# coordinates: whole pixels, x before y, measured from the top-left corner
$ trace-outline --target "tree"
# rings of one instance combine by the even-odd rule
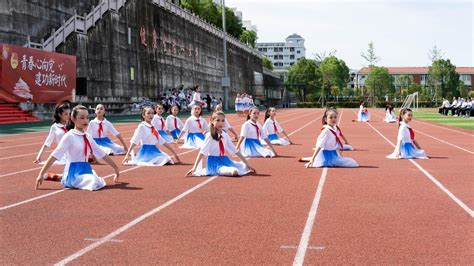
[[[370,70],[368,77],[365,82],[365,86],[368,90],[372,97],[372,101],[375,101],[375,98],[380,98],[386,96],[392,96],[395,91],[394,87],[392,83],[392,77],[389,73],[387,68],[374,66]]]
[[[459,81],[460,75],[456,71],[456,66],[451,63],[449,59],[439,59],[434,61],[429,68],[428,76],[429,76],[428,82],[430,87],[434,88],[438,96],[446,97],[459,96],[461,95],[459,88],[460,79]]]
[[[428,51],[428,56],[431,62],[433,63],[433,62],[438,60],[443,59],[444,55],[444,54],[441,49],[440,49],[435,45],[434,45],[431,50]]]
[[[361,56],[369,63],[369,67],[371,67],[375,66],[375,62],[376,63],[381,59],[375,53],[374,45],[373,42],[371,42],[367,45],[369,46],[366,52],[361,52]]]
[[[320,74],[317,66],[315,60],[302,58],[297,61],[297,63],[290,67],[285,81],[285,85],[288,90],[296,93],[300,101],[306,101],[309,94],[315,95],[320,87]]]
[[[325,59],[330,56],[335,56],[337,50],[333,50],[329,52],[324,51],[322,52],[317,52],[314,54],[317,65],[319,66],[324,60]]]
[[[343,60],[338,58],[334,56],[329,56],[324,59],[321,63],[319,69],[322,79],[322,87],[325,92],[331,92],[332,95],[336,96],[346,87],[349,80],[349,69]]]
[[[265,69],[266,68],[270,70],[273,70],[273,63],[268,58],[264,56],[263,58],[262,56],[262,65]]]
[[[257,34],[255,31],[251,30],[243,30],[242,34],[240,36],[240,40],[244,43],[253,48],[255,48],[257,38]]]

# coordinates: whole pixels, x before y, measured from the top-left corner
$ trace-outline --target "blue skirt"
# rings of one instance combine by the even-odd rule
[[[273,133],[275,134],[271,134],[267,135],[268,138],[272,145],[280,145],[285,146],[290,144],[291,143],[287,140],[283,138],[279,138],[277,134]],[[261,144],[263,145],[267,145],[267,143],[263,140],[261,140]]]
[[[259,140],[257,139],[246,138],[244,141],[244,145],[241,148],[242,155],[246,157],[273,157],[274,153],[270,150],[263,147]]]
[[[225,156],[208,156],[206,163],[206,166],[205,171],[201,172],[200,175],[209,175],[214,176],[219,175],[222,173],[218,170],[224,167],[228,167],[235,168],[232,170],[237,170],[238,174],[240,175],[244,175],[250,172],[250,171],[243,163],[232,161],[228,156],[224,155]]]
[[[317,155],[312,165],[308,166],[311,167],[358,167],[358,165],[356,161],[350,158],[346,157],[339,156],[336,150],[320,150],[320,151]]]
[[[118,155],[123,154],[125,154],[126,151],[125,151],[124,147],[121,146],[116,144],[113,142],[107,137],[102,137],[104,138],[94,138],[94,140],[101,148],[103,150],[109,155],[112,154]]]
[[[163,130],[159,130],[158,132],[161,138],[162,137],[164,139],[166,143],[174,143],[173,138],[172,136],[165,131]]]
[[[410,158],[415,158],[426,159],[427,157],[424,150],[416,148],[413,143],[409,142],[405,142],[407,143],[402,143],[400,147],[401,158],[412,159]]]
[[[179,133],[180,135],[181,131],[180,129],[175,129],[170,132],[173,138],[174,139],[178,139]]]
[[[183,146],[182,144],[181,148],[193,149],[197,148],[201,148],[201,147],[204,142],[205,136],[200,132],[196,133],[188,133],[185,140]]]
[[[61,180],[62,185],[67,188],[72,188],[88,190],[92,191],[97,190],[103,188],[106,184],[104,179],[100,177],[92,170],[91,165],[87,162],[73,162],[66,166],[66,167]]]

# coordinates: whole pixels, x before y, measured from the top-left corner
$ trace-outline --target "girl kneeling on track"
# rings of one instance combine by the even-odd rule
[[[249,114],[247,116],[247,121],[242,125],[241,130],[241,135],[239,140],[237,146],[245,157],[271,157],[278,156],[273,146],[266,135],[264,133],[258,121],[259,111],[257,107],[254,107],[249,110]],[[260,139],[263,139],[271,149],[267,149],[262,146]],[[241,146],[242,142],[244,144]]]
[[[327,109],[324,114],[322,121],[323,127],[321,132],[318,137],[314,153],[310,160],[306,165],[306,167],[359,167],[356,161],[350,158],[340,156],[339,149],[343,146],[338,136],[336,125],[337,123],[337,114],[336,110],[332,109]]]
[[[288,145],[293,144],[289,137],[280,125],[278,121],[275,119],[276,113],[276,109],[273,107],[269,107],[271,108],[268,108],[265,114],[265,122],[263,126],[264,135],[265,134],[266,134],[273,145]],[[283,134],[286,138],[279,138],[278,135],[279,133]]]
[[[72,111],[71,120],[74,125],[74,129],[65,134],[58,146],[50,156],[41,170],[36,180],[36,190],[41,184],[45,177],[47,171],[55,161],[60,159],[67,153],[67,161],[62,176],[61,183],[67,188],[73,188],[93,191],[103,188],[106,184],[105,180],[97,175],[92,169],[88,159],[91,154],[99,159],[103,158],[107,164],[113,167],[115,172],[114,181],[118,183],[119,173],[119,169],[112,159],[98,146],[92,137],[85,132],[89,122],[87,108],[81,105],[77,105]]]
[[[151,122],[151,125],[156,129],[157,129],[160,136],[165,142],[171,144],[175,144],[173,137],[169,134],[167,133],[168,129],[165,120],[162,116],[164,109],[163,105],[159,104],[155,106],[155,114]]]
[[[115,128],[112,123],[108,121],[105,117],[105,108],[102,104],[98,104],[95,110],[96,118],[90,121],[87,131],[88,135],[89,134],[93,137],[95,141],[106,154],[111,155],[121,155],[126,153],[127,146],[120,134]],[[107,136],[109,132],[113,135],[119,139],[123,146],[118,145],[111,141]]]
[[[395,149],[393,153],[387,156],[387,158],[392,159],[415,159],[413,158],[422,159],[429,159],[426,155],[424,150],[419,145],[415,138],[415,134],[413,130],[409,125],[409,122],[412,120],[413,114],[411,109],[401,109],[399,117],[399,126],[397,139],[397,143]]]
[[[150,107],[146,107],[142,110],[141,117],[142,121],[137,128],[134,133],[131,140],[131,145],[122,163],[122,164],[127,165],[152,166],[162,166],[166,164],[174,164],[174,162],[169,155],[161,151],[157,146],[157,144],[162,145],[172,153],[179,164],[180,161],[179,156],[163,138],[159,134],[155,127],[151,123],[154,113],[153,109]],[[136,156],[131,155],[134,148],[134,146],[141,145]]]
[[[193,167],[186,175],[203,176],[211,175],[210,176],[220,175],[223,176],[241,176],[251,172],[255,172],[243,155],[238,150],[232,142],[228,134],[223,130],[225,125],[225,113],[219,111],[212,113],[210,124],[210,132],[206,134],[206,137],[203,145],[200,150]],[[229,157],[225,155],[226,152],[231,155],[235,154],[240,158],[242,162],[238,162],[232,161]],[[206,167],[202,169],[202,163],[201,161],[203,156],[207,156]]]
[[[179,112],[179,108],[177,105],[173,105],[170,109],[171,114],[167,116],[165,123],[168,131],[172,136],[175,141],[178,140],[178,136],[179,136],[184,125],[181,120],[178,116]]]
[[[207,133],[209,131],[208,126],[204,118],[201,117],[201,113],[202,111],[201,106],[197,105],[193,105],[191,113],[193,114],[186,120],[182,131],[178,137],[178,141],[184,133],[185,135],[184,144],[179,148],[192,149],[201,148],[203,144],[205,137],[203,133]]]

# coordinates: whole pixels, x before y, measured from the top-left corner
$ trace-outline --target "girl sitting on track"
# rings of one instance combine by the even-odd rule
[[[343,146],[338,136],[336,125],[337,123],[337,117],[338,115],[335,109],[327,109],[324,114],[322,120],[323,126],[322,131],[318,137],[314,153],[309,162],[304,166],[309,167],[358,167],[357,162],[351,158],[343,157],[339,154],[339,149]]]
[[[206,137],[203,145],[200,150],[193,167],[186,175],[203,176],[208,176],[206,175],[214,176],[218,175],[225,176],[241,176],[251,172],[255,172],[243,155],[238,150],[232,142],[228,134],[224,131],[225,123],[225,115],[222,111],[217,111],[212,114],[210,122],[210,132],[206,134]],[[232,155],[236,154],[240,158],[242,162],[238,162],[232,161],[229,157],[225,155],[226,152]],[[203,156],[207,156],[206,167],[202,169],[202,161]]]
[[[228,131],[230,131],[234,136],[234,140],[237,141],[238,141],[238,135],[235,131],[230,124],[226,118],[223,130],[227,132]],[[223,110],[222,105],[217,105],[214,111],[217,112],[223,112]],[[211,120],[209,123],[209,128],[211,124]]]
[[[195,105],[192,109],[192,114],[186,121],[183,128],[182,132],[179,134],[178,139],[181,139],[182,135],[186,134],[184,141],[184,144],[179,148],[192,149],[201,148],[203,144],[205,137],[203,133],[209,132],[208,126],[205,120],[201,117],[201,113],[202,109],[199,105]]]
[[[163,105],[159,104],[155,106],[155,114],[151,122],[151,125],[156,129],[157,129],[160,136],[165,142],[171,144],[175,144],[174,140],[172,136],[166,132],[168,129],[166,125],[165,120],[162,116],[164,109]]]
[[[55,140],[57,145],[64,135],[68,132],[67,125],[70,120],[70,109],[69,105],[65,104],[57,104],[55,110],[53,117],[54,119],[54,123],[51,127],[48,135],[35,160],[34,163],[44,164],[41,158],[42,154],[43,154],[45,149],[50,147]],[[62,165],[66,164],[66,157],[62,157],[55,161],[53,165]]]
[[[113,168],[115,172],[114,181],[118,183],[119,173],[119,169],[112,159],[98,146],[92,137],[85,132],[89,122],[88,115],[88,109],[81,105],[77,105],[72,111],[71,119],[74,125],[74,129],[65,134],[58,146],[50,156],[41,170],[36,180],[36,190],[48,174],[45,174],[55,160],[61,159],[67,153],[67,162],[64,169],[61,182],[66,188],[73,188],[93,191],[103,188],[106,184],[105,180],[97,175],[92,169],[88,159],[91,153],[97,158],[102,159]]]
[[[259,112],[258,108],[254,107],[249,110],[246,122],[242,125],[241,130],[241,135],[239,140],[237,146],[245,157],[271,157],[278,156],[273,146],[266,135],[264,133],[258,121]],[[271,150],[264,148],[260,142],[260,138],[264,140],[270,148]],[[241,147],[242,142],[243,146]]]
[[[171,114],[166,118],[166,120],[165,124],[167,129],[173,138],[174,140],[178,140],[178,136],[179,136],[184,125],[183,124],[180,118],[178,118],[179,111],[179,107],[177,105],[173,105],[170,109]]]
[[[411,159],[415,158],[420,159],[429,159],[426,155],[424,150],[421,149],[418,143],[415,138],[415,134],[412,128],[407,124],[412,120],[413,114],[411,109],[401,109],[399,117],[399,126],[396,146],[394,152],[386,157],[392,159]]]
[[[112,123],[108,121],[105,117],[105,108],[102,104],[98,104],[95,109],[96,118],[90,121],[88,126],[87,133],[93,137],[95,141],[100,147],[108,155],[120,155],[124,154],[127,149],[127,146],[120,134],[115,128]],[[123,146],[118,145],[111,141],[107,136],[109,132],[113,135],[119,139]]]
[[[397,122],[397,118],[394,112],[393,111],[393,107],[391,105],[387,105],[385,111],[386,109],[386,114],[384,120],[384,122],[389,123],[395,123]]]
[[[142,110],[141,117],[142,122],[137,127],[131,140],[131,145],[126,154],[122,164],[127,165],[152,166],[162,166],[166,164],[175,164],[169,155],[160,150],[157,146],[157,144],[162,145],[166,148],[173,154],[179,164],[180,160],[178,154],[173,150],[159,134],[155,127],[151,125],[154,113],[153,109],[150,107],[146,107]],[[131,155],[134,147],[140,145],[138,153],[136,156]]]
[[[273,145],[286,145],[293,144],[289,137],[286,133],[282,128],[279,123],[275,118],[276,114],[276,109],[273,107],[271,107],[266,110],[265,117],[265,122],[263,126],[263,130],[264,134],[268,136],[268,138]],[[280,138],[278,137],[278,133],[282,133],[285,137],[286,138]],[[261,144],[265,144],[267,143],[263,143]]]
[[[358,115],[358,121],[361,122],[368,122],[370,119],[370,115],[367,109],[368,108],[364,108],[364,100],[360,101],[360,105]]]

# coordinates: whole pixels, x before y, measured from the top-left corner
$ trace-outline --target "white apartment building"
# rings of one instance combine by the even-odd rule
[[[294,33],[286,38],[284,42],[257,43],[256,47],[260,53],[269,59],[273,64],[275,72],[287,72],[289,67],[296,63],[298,59],[305,57],[306,53],[306,49],[304,45],[305,39],[298,34]]]

